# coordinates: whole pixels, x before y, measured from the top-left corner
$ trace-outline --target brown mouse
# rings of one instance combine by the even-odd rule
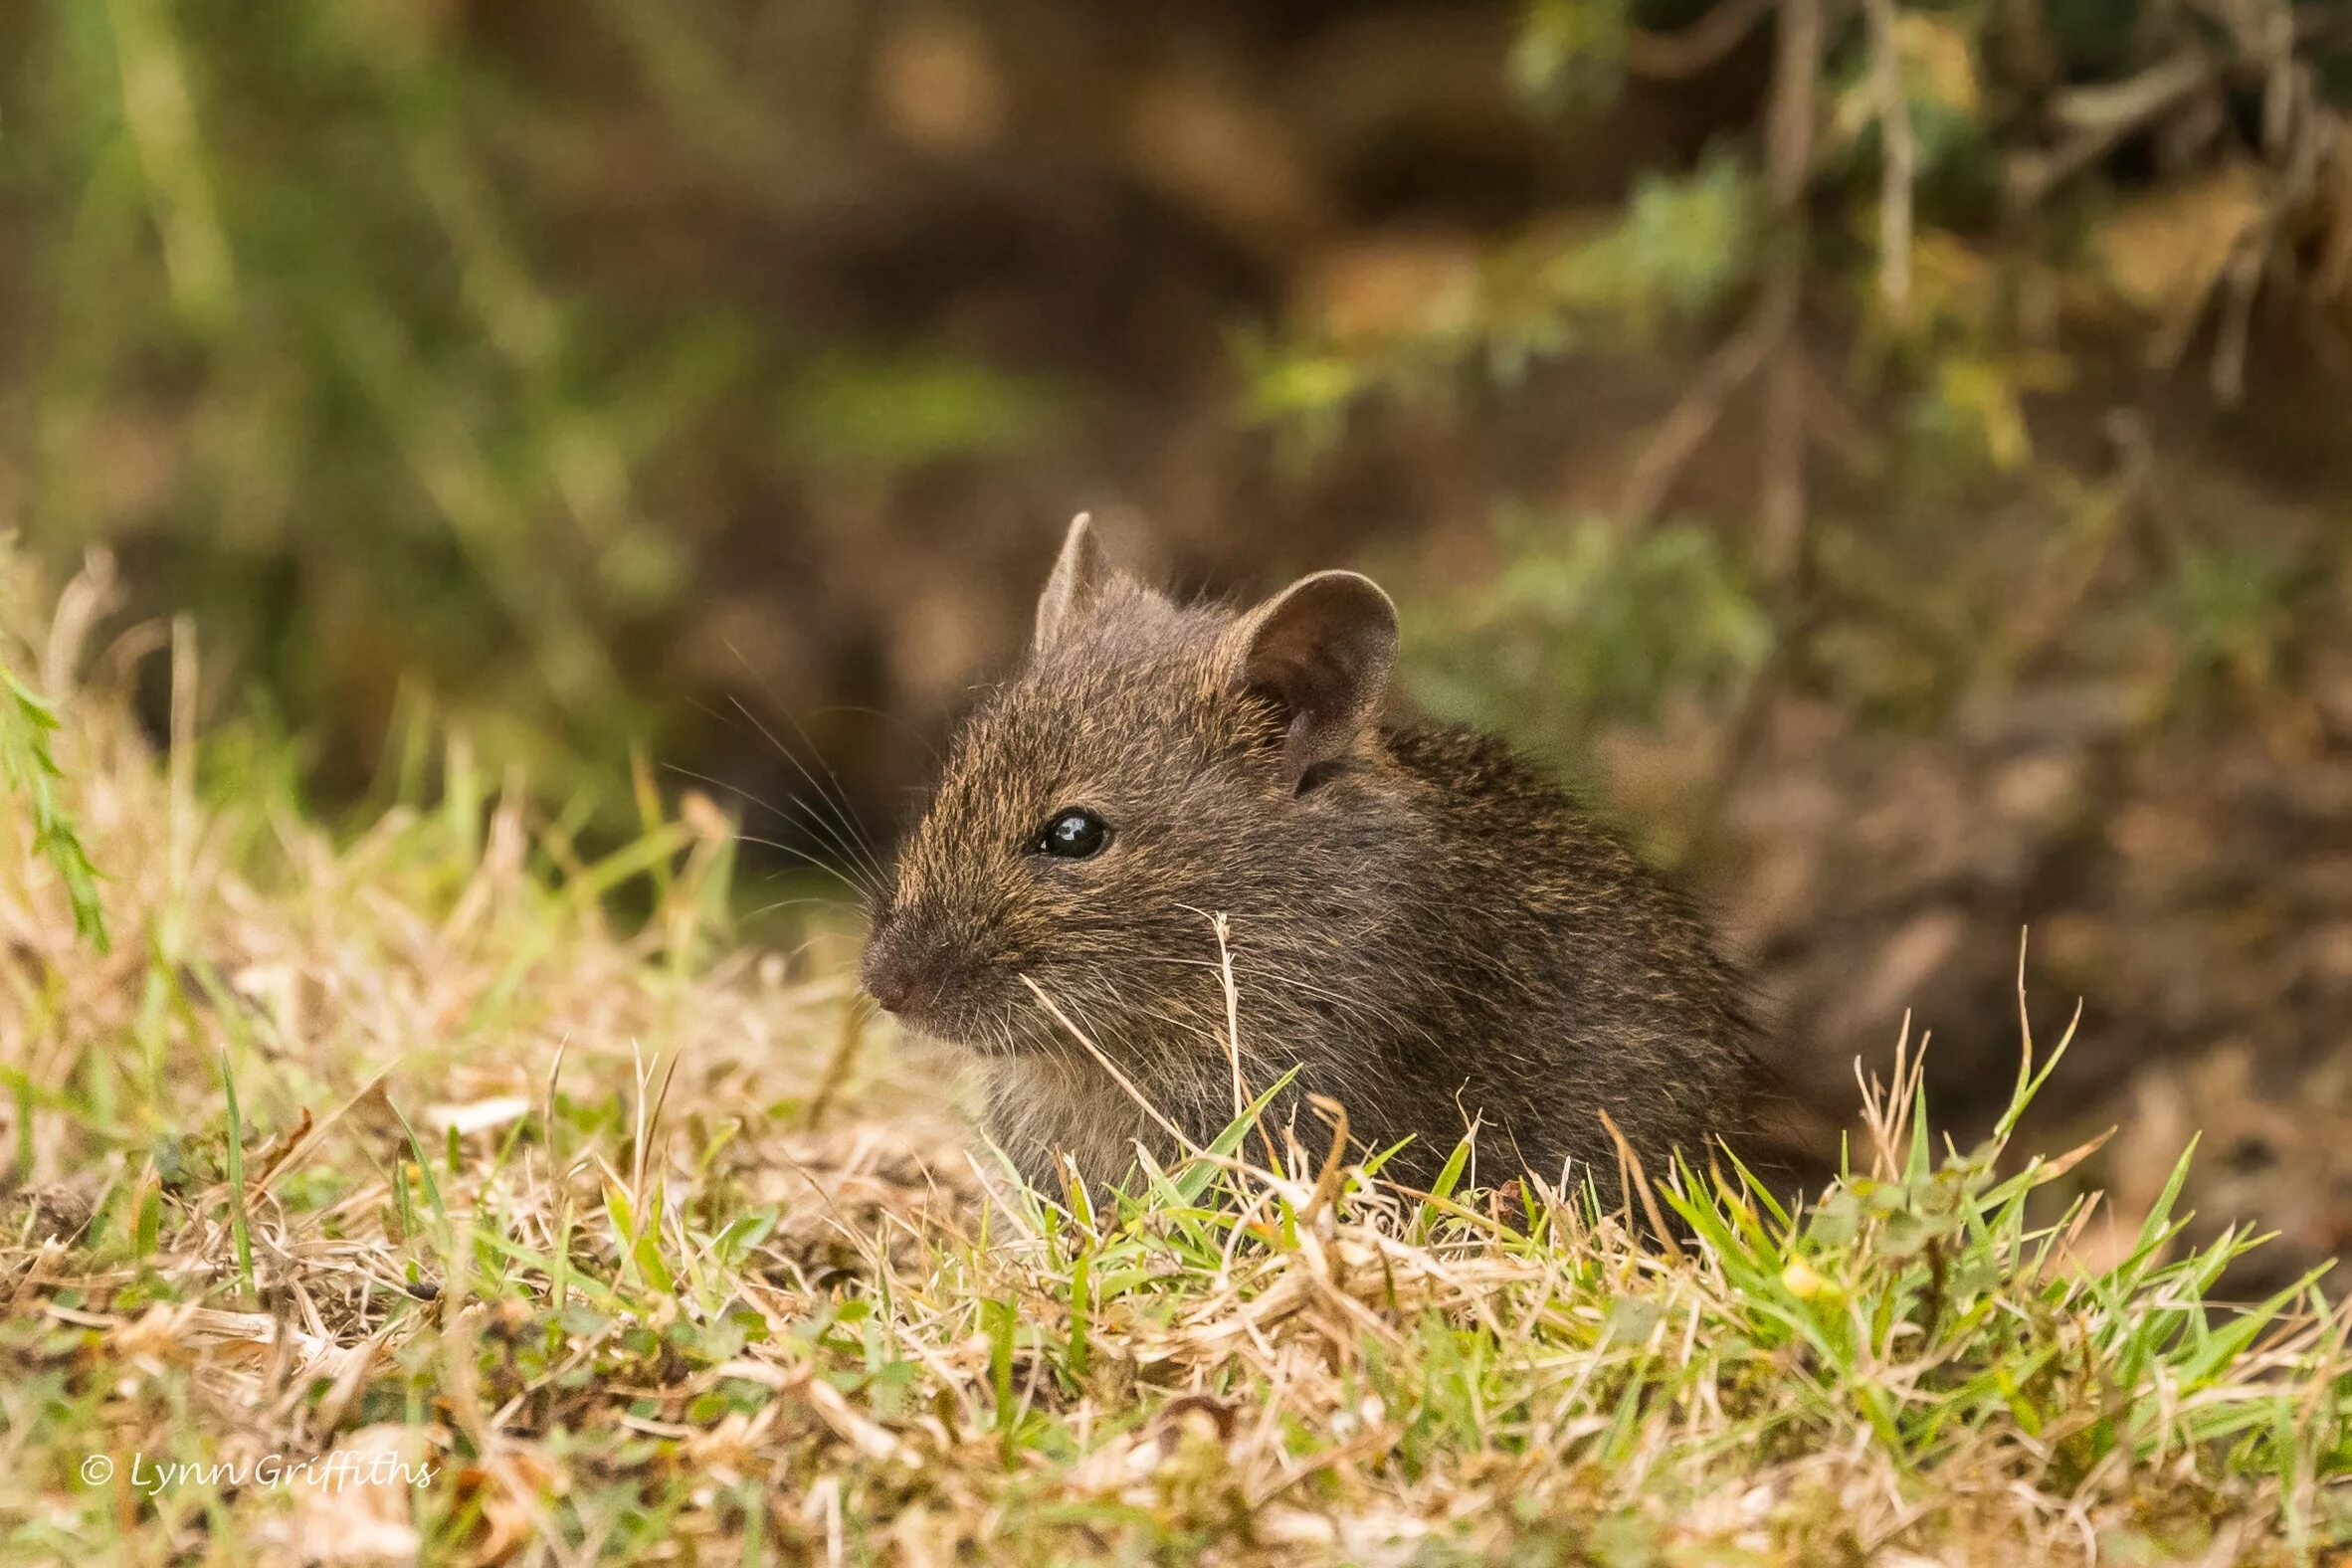
[[[1181,1150],[1168,1128],[1204,1145],[1233,1119],[1237,1078],[1257,1090],[1297,1070],[1273,1115],[1287,1122],[1307,1094],[1340,1100],[1358,1144],[1374,1151],[1410,1138],[1385,1172],[1426,1183],[1476,1119],[1479,1179],[1592,1180],[1607,1203],[1619,1200],[1618,1153],[1598,1113],[1607,1110],[1655,1177],[1674,1149],[1703,1162],[1706,1139],[1739,1127],[1755,1080],[1754,1037],[1739,980],[1685,900],[1499,741],[1461,730],[1388,729],[1379,722],[1398,646],[1396,611],[1379,586],[1351,571],[1313,573],[1251,610],[1177,602],[1105,564],[1086,517],[1074,522],[1040,604],[1025,666],[983,699],[954,738],[929,809],[903,845],[863,958],[866,989],[909,1028],[970,1050],[983,1074],[988,1131],[1042,1190],[1059,1192],[1058,1153],[1094,1185],[1128,1174],[1138,1142],[1164,1163]],[[1228,1036],[1227,952],[1240,1031]],[[1319,1150],[1326,1135],[1307,1123],[1300,1141]]]

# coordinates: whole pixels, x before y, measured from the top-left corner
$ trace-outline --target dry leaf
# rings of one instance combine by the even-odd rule
[[[2170,321],[2199,310],[2240,242],[2263,215],[2265,206],[2258,173],[2245,164],[2228,164],[2197,183],[2159,191],[2126,204],[2097,228],[2093,242],[2113,294],[2134,308]]]
[[[442,1104],[427,1107],[423,1114],[425,1120],[434,1130],[446,1133],[453,1130],[464,1136],[497,1127],[518,1119],[532,1110],[531,1100],[519,1095],[502,1095],[463,1104]]]

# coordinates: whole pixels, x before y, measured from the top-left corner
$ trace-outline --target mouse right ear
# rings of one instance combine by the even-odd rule
[[[1389,596],[1368,578],[1354,572],[1333,570],[1313,573],[1242,617],[1225,636],[1233,684],[1272,702],[1282,717],[1284,760],[1292,787],[1302,787],[1313,769],[1345,754],[1375,720],[1390,683],[1398,644],[1397,614]]]
[[[1032,649],[1041,654],[1058,642],[1076,615],[1109,577],[1110,571],[1093,531],[1090,514],[1081,512],[1073,519],[1056,564],[1038,603]]]

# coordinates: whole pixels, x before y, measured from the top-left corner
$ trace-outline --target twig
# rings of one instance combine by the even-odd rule
[[[1814,135],[1824,24],[1822,0],[1786,0],[1779,12],[1776,61],[1767,124],[1767,183],[1781,229],[1780,252],[1766,287],[1772,311],[1785,313],[1789,322],[1772,358],[1764,417],[1763,471],[1758,552],[1767,581],[1787,585],[1802,559],[1807,500],[1805,482],[1807,377],[1797,316],[1801,305],[1809,240],[1805,206],[1814,160]]]
[[[1624,65],[1633,75],[1652,80],[1677,80],[1695,76],[1717,64],[1744,41],[1773,9],[1778,0],[1727,0],[1694,22],[1672,33],[1657,33],[1637,28],[1630,31],[1624,50]]]
[[[1779,13],[1773,86],[1766,112],[1766,184],[1778,227],[1776,250],[1750,329],[1727,345],[1710,369],[1732,388],[1761,369],[1767,373],[1762,435],[1757,554],[1760,576],[1772,591],[1776,638],[1772,655],[1747,686],[1736,718],[1728,725],[1696,831],[1682,850],[1687,860],[1721,827],[1720,816],[1733,774],[1763,737],[1782,666],[1792,657],[1807,525],[1806,462],[1812,422],[1808,394],[1811,380],[1800,329],[1809,237],[1806,202],[1814,162],[1815,116],[1824,29],[1823,0],[1785,0]],[[1709,408],[1710,374],[1703,374],[1663,428],[1654,448],[1665,449],[1669,435],[1695,449],[1721,410]],[[1663,489],[1672,479],[1662,458],[1656,467],[1664,481],[1649,478],[1650,453],[1636,476]]]
[[[1630,533],[1657,517],[1683,472],[1720,421],[1727,404],[1765,365],[1786,335],[1792,318],[1791,297],[1783,291],[1770,292],[1745,324],[1714,352],[1664,418],[1637,459],[1623,487],[1618,511],[1619,526]]]
[[[1892,0],[1862,0],[1869,37],[1873,86],[1879,101],[1881,135],[1880,248],[1880,292],[1889,312],[1898,319],[1907,314],[1911,286],[1911,250],[1913,189],[1916,167],[1916,145],[1903,79]]]
[[[1596,1107],[1596,1112],[1604,1127],[1615,1142],[1629,1191],[1628,1198],[1638,1194],[1644,1210],[1664,1251],[1670,1260],[1678,1264],[1684,1260],[1684,1252],[1666,1225],[1639,1155],[1606,1109]]]
[[[1785,214],[1801,205],[1812,170],[1814,129],[1823,29],[1822,0],[1786,0],[1780,9],[1772,93],[1767,111],[1767,180],[1774,205]]]
[[[2077,132],[2071,140],[2051,151],[2025,154],[2012,161],[2008,174],[2009,197],[2019,212],[2038,206],[2054,188],[2092,163],[2132,133],[2168,112],[2179,100],[2206,87],[2219,73],[2217,62],[2194,52],[2179,54],[2122,84],[2081,88],[2059,95],[2052,103],[2053,120]]]
[[[2270,223],[2258,223],[2241,237],[2221,280],[2223,305],[2211,379],[2214,395],[2225,407],[2234,407],[2244,399],[2245,365],[2252,329],[2252,317],[2265,263],[2270,251]]]

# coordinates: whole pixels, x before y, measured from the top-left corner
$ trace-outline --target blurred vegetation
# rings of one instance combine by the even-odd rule
[[[2328,0],[40,0],[0,11],[0,525],[54,586],[84,572],[82,658],[12,646],[0,705],[0,785],[32,805],[25,866],[58,882],[91,939],[142,866],[88,862],[55,793],[48,699],[129,679],[149,734],[204,732],[179,783],[258,835],[324,805],[434,802],[472,836],[490,797],[529,801],[534,845],[565,887],[652,910],[672,856],[737,818],[759,867],[845,860],[853,836],[882,837],[975,678],[1015,652],[1049,549],[1070,511],[1136,512],[1134,562],[1187,589],[1247,593],[1291,571],[1359,559],[1398,593],[1412,693],[1435,714],[1500,729],[1599,781],[1639,842],[1736,910],[1808,1092],[1835,1118],[1857,1052],[1880,1050],[1905,1006],[1938,1020],[1944,1103],[1985,1115],[2016,1004],[2018,926],[2036,923],[2035,981],[2089,998],[2092,1046],[2053,1087],[2073,1103],[2173,1055],[2245,1038],[2297,1107],[2329,1098],[2284,1077],[2340,1056],[2352,961],[2352,880],[2313,845],[2343,820],[2352,613],[2352,2]],[[2342,1252],[2346,1217],[2316,1201],[2294,1259]]]
[[[723,370],[727,352],[704,331],[622,348],[612,324],[542,283],[490,164],[512,132],[504,92],[433,44],[424,11],[391,6],[212,6],[115,0],[45,10],[19,83],[30,102],[9,145],[8,176],[33,210],[29,362],[18,390],[25,508],[47,553],[107,541],[160,554],[149,580],[174,603],[198,607],[206,630],[298,727],[357,699],[385,718],[395,671],[463,689],[475,717],[556,734],[631,722],[606,633],[681,591],[679,548],[637,506],[637,479]]]
[[[918,541],[880,524],[957,464],[996,464],[933,510],[1106,444],[1103,382],[1142,378],[1139,348],[1099,331],[1053,261],[1096,231],[1009,237],[953,213],[1031,181],[1044,209],[1116,206],[1024,103],[1065,95],[1052,7],[1005,18],[933,7],[593,4],[576,12],[427,0],[335,5],[107,0],[32,6],[0,25],[12,66],[0,80],[0,514],[61,575],[92,545],[119,551],[134,613],[194,610],[218,690],[304,744],[312,784],[348,796],[381,775],[391,734],[447,717],[563,798],[646,744],[667,755],[687,709],[721,697],[677,652],[699,635],[763,671],[825,643],[871,665],[933,611],[906,592],[900,625],[813,626],[780,650],[740,652],[719,600],[801,589],[791,616],[846,599],[837,574],[900,575]],[[1416,228],[1308,187],[1328,167],[1375,159],[1378,126],[1314,165],[1313,94],[1231,86],[1343,14],[1061,21],[1116,67],[1070,81],[1073,124],[1126,93],[1144,129],[1109,153],[1127,184],[1219,231],[1192,257],[1231,328],[1222,416],[1272,428],[1305,474],[1363,437],[1371,404],[1504,406],[1561,363],[1646,367],[1680,390],[1630,447],[1614,497],[1523,491],[1473,546],[1484,580],[1419,595],[1415,685],[1437,710],[1559,741],[1682,694],[1729,708],[1767,675],[1801,680],[1875,718],[1920,725],[2016,676],[2112,560],[2147,482],[2125,439],[2050,438],[2037,402],[2108,408],[2141,365],[2199,373],[2218,405],[2254,396],[2265,339],[2352,366],[2352,23],[2341,4],[2261,0],[1538,0],[1500,9],[1490,73],[1539,143],[1597,168],[1521,180],[1450,233],[1460,264],[1388,281],[1378,308],[1332,320],[1313,308],[1313,260]],[[2142,618],[2166,629],[2184,687],[2274,679],[2282,608],[2336,570],[2292,551],[2196,537],[2166,545]],[[924,261],[972,279],[951,312],[887,331],[888,303],[744,281],[820,242],[869,282]],[[1131,248],[1101,264],[1150,322],[1178,249],[1118,208]],[[1105,368],[1091,385],[997,346],[1026,332],[1087,342]],[[1139,394],[1147,444],[1194,412],[1164,378]],[[1697,470],[1745,464],[1745,514],[1689,491]],[[883,208],[961,224],[873,253]],[[676,287],[695,247],[727,249],[730,288]],[[963,629],[932,657],[962,671],[987,638]],[[1217,98],[1184,74],[1192,54],[1227,60]],[[914,700],[880,678],[848,695],[901,710]],[[895,137],[920,156],[848,157],[845,144]],[[1668,145],[1608,136],[1675,113]],[[1297,114],[1288,141],[1264,131],[1267,98]],[[1233,528],[1224,571],[1270,546]],[[2026,511],[2010,538],[1964,519]]]
[[[1651,720],[1667,693],[1736,706],[1776,644],[1783,673],[1872,718],[1925,727],[2007,684],[2086,613],[2164,628],[2170,694],[2205,688],[2212,675],[2274,696],[2291,609],[2325,581],[2352,582],[2334,543],[2234,540],[2218,518],[2182,525],[2148,504],[2147,403],[2196,370],[2220,409],[2246,404],[2260,342],[2289,342],[2340,380],[2352,358],[2352,12],[2331,4],[1840,4],[1819,0],[1730,0],[1708,9],[1607,0],[1533,0],[1510,63],[1531,113],[1561,116],[1615,101],[1631,83],[1692,79],[1745,51],[1768,80],[1752,119],[1725,125],[1689,169],[1639,173],[1623,209],[1605,222],[1538,220],[1366,329],[1315,323],[1251,351],[1255,411],[1319,447],[1376,397],[1486,399],[1547,359],[1598,354],[1696,368],[1638,445],[1615,505],[1598,512],[1519,503],[1500,521],[1494,571],[1425,616],[1418,692],[1442,714],[1582,747],[1599,720]],[[1727,448],[1755,469],[1747,507],[1698,516],[1672,503],[1684,480]],[[2154,529],[2154,565],[2121,604],[2085,605],[2092,579],[2113,574],[2122,535]],[[2065,435],[2069,407],[2106,411],[2103,443]]]
[[[673,641],[716,563],[702,490],[756,490],[796,468],[882,471],[1023,445],[1057,418],[1054,388],[961,357],[908,358],[844,329],[801,338],[798,309],[752,319],[725,298],[669,298],[626,284],[628,233],[580,233],[580,200],[650,102],[731,178],[765,179],[806,113],[730,77],[726,52],[746,23],[711,5],[666,12],[615,0],[577,18],[643,101],[583,104],[562,49],[536,70],[486,8],[396,0],[350,5],[111,0],[37,6],[0,26],[10,57],[0,160],[10,244],[0,490],[28,542],[60,577],[94,545],[121,551],[137,612],[194,609],[229,700],[311,742],[310,769],[330,795],[367,785],[384,739],[429,710],[556,791],[610,772],[676,697],[645,651]]]
[[[1683,693],[1714,701],[1736,692],[1765,660],[1772,642],[1771,615],[1717,534],[1693,523],[1673,523],[1629,536],[1604,518],[1583,517],[1565,527],[1541,514],[1511,510],[1497,524],[1497,548],[1506,565],[1470,603],[1417,608],[1405,638],[1417,650],[1416,693],[1434,708],[1498,733],[1556,736],[1583,734],[1604,717],[1655,720],[1665,693]]]
[[[1018,649],[1047,553],[1070,511],[1137,512],[1135,562],[1188,589],[1247,593],[1287,572],[1360,559],[1398,593],[1413,694],[1435,714],[1500,729],[1599,781],[1639,843],[1724,897],[1790,1043],[1791,1078],[1835,1120],[1858,1053],[1880,1051],[1906,1007],[1938,1022],[1937,1094],[1959,1116],[1995,1114],[2028,921],[2036,992],[2089,998],[2086,1040],[2052,1098],[2075,1106],[2160,1064],[2241,1040],[2273,1078],[2247,1090],[2254,1126],[2329,1104],[2345,1118],[2278,1141],[2280,1185],[2204,1211],[2276,1216],[2294,1269],[2352,1238],[2334,1157],[2352,1120],[2340,1023],[2352,994],[2352,873],[2330,849],[2352,796],[2352,0],[44,0],[0,11],[0,527],[54,586],[83,573],[73,646],[0,650],[0,787],[30,806],[20,862],[96,943],[151,867],[106,854],[111,823],[54,785],[89,772],[48,705],[129,680],[150,737],[203,732],[172,784],[257,841],[327,804],[430,810],[453,845],[487,844],[490,801],[527,801],[532,861],[567,901],[666,908],[680,856],[713,857],[731,819],[760,867],[843,860],[898,808],[975,678]],[[149,955],[159,974],[206,960],[167,930]],[[2218,1127],[2217,1094],[2179,1095]]]
[[[103,953],[110,945],[97,888],[97,874],[83,845],[78,828],[58,799],[58,783],[64,776],[51,751],[50,736],[62,725],[56,710],[23,684],[14,671],[0,663],[0,781],[27,801],[32,854],[47,862],[66,891],[76,932]]]

